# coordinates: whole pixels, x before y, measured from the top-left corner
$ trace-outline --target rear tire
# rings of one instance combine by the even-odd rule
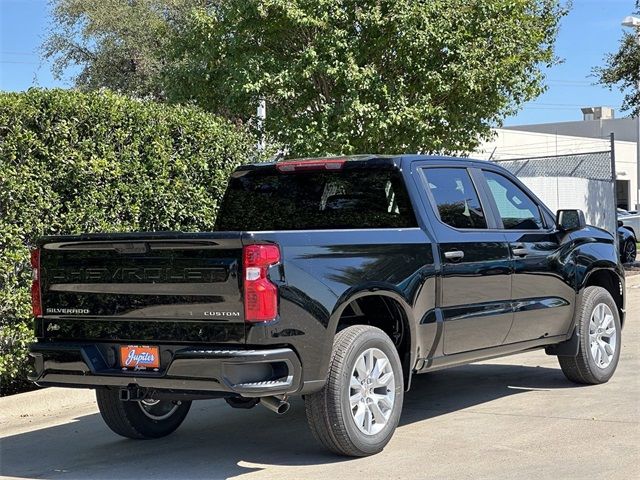
[[[124,437],[134,439],[146,439],[163,437],[170,434],[178,428],[184,420],[191,406],[191,401],[148,400],[142,401],[120,401],[118,389],[97,389],[96,393],[97,403],[102,417],[109,428],[116,433]]]
[[[607,382],[614,374],[619,360],[621,345],[621,325],[617,305],[607,290],[600,287],[592,286],[585,289],[577,321],[577,327],[580,335],[578,353],[575,357],[563,356],[558,356],[559,363],[563,372],[568,379],[578,384],[599,384]]]
[[[382,330],[370,326],[356,325],[342,330],[335,336],[327,381],[321,391],[305,397],[306,416],[314,437],[329,450],[340,455],[362,457],[380,452],[390,440],[398,424],[402,408],[404,388],[402,368],[398,353],[392,341]]]

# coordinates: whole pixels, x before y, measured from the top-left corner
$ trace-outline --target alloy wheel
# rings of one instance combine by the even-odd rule
[[[384,352],[376,348],[369,348],[359,356],[352,371],[350,380],[349,399],[353,420],[360,431],[368,435],[374,435],[380,432],[387,423],[392,413],[395,400],[395,379],[391,363]]]
[[[614,356],[617,345],[617,333],[614,316],[609,306],[604,303],[598,303],[594,309],[591,315],[589,326],[589,334],[590,350],[591,356],[597,366],[603,369],[609,366]]]

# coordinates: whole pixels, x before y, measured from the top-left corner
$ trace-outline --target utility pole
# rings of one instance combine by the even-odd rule
[[[636,115],[637,131],[636,146],[637,154],[636,177],[636,204],[635,209],[640,211],[640,113]],[[634,16],[626,16],[622,22],[622,26],[632,28],[635,30],[637,43],[640,47],[640,17]],[[639,79],[637,86],[638,91],[640,92],[640,81]]]
[[[614,132],[611,132],[609,136],[610,138],[610,151],[611,171],[611,175],[613,186],[613,199],[614,201],[612,230],[611,232],[614,236],[614,238],[617,238],[617,224],[618,220],[617,215],[618,202],[617,193],[617,181],[615,151],[615,137]],[[619,242],[614,242],[617,252],[617,243]]]
[[[257,125],[259,133],[259,138],[257,147],[259,152],[264,152],[266,145],[265,137],[264,132],[264,125],[266,118],[266,99],[260,99],[258,104],[257,111]]]

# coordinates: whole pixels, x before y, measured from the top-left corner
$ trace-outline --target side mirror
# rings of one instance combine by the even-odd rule
[[[617,220],[617,225],[618,227],[622,227],[623,225],[623,221],[621,220]]]
[[[567,209],[565,210],[558,210],[556,216],[556,223],[559,229],[565,231],[569,231],[581,229],[586,227],[586,223],[584,213],[582,210],[576,209]]]

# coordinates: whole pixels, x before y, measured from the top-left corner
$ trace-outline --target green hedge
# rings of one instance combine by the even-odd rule
[[[29,249],[39,235],[91,232],[153,231],[162,230],[205,231],[212,229],[220,200],[225,188],[228,175],[238,164],[254,160],[256,140],[247,131],[194,107],[171,106],[133,99],[110,92],[79,93],[74,91],[33,89],[22,93],[0,93],[0,393],[7,394],[23,387],[27,367],[25,346],[31,339]]]

